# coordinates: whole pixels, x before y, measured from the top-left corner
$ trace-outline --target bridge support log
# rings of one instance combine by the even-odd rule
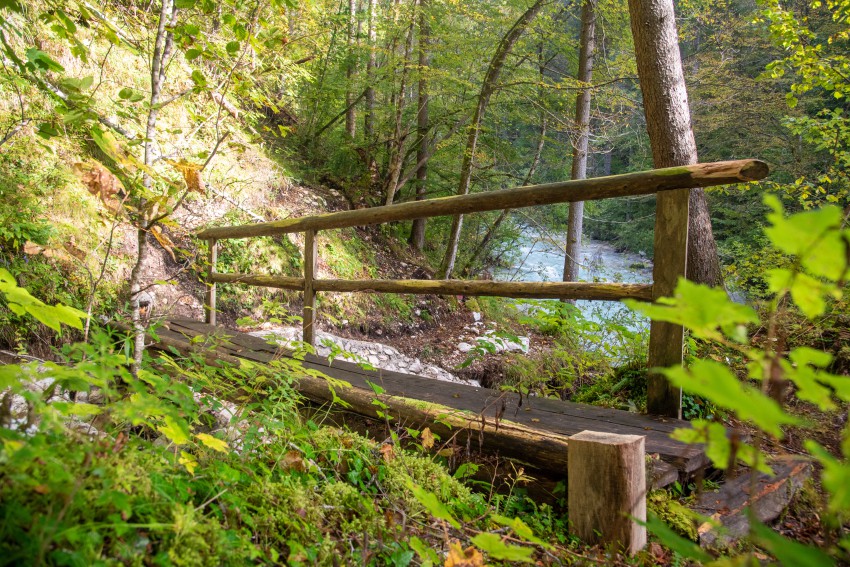
[[[568,480],[568,511],[573,533],[587,543],[620,544],[629,555],[634,554],[645,546],[647,537],[646,528],[637,524],[631,517],[645,522],[646,513],[645,437],[637,435],[622,435],[589,431],[583,431],[569,438]]]

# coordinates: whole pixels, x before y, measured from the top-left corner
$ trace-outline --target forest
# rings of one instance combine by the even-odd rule
[[[0,0],[0,565],[569,565],[850,565],[850,121],[850,0],[112,0]],[[613,457],[594,442],[603,434],[631,444]]]

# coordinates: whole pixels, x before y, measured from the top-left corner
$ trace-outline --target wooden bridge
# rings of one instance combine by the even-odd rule
[[[264,364],[293,354],[255,337],[216,326],[216,283],[234,283],[303,291],[303,341],[312,345],[315,341],[317,292],[353,292],[493,296],[595,300],[652,299],[671,295],[679,278],[685,275],[687,239],[687,189],[761,180],[768,174],[767,165],[758,160],[740,160],[653,170],[643,172],[434,199],[241,226],[208,228],[197,235],[209,241],[207,323],[173,319],[157,332],[159,344],[185,351],[196,350],[208,339],[215,341],[215,358],[236,363],[240,358]],[[424,218],[568,202],[641,195],[659,193],[656,218],[653,284],[561,282],[504,282],[445,280],[346,280],[317,278],[317,231]],[[355,364],[308,355],[303,359],[303,367],[348,383],[352,387],[329,389],[329,382],[306,372],[296,386],[307,398],[320,403],[332,402],[334,394],[349,404],[351,410],[368,417],[377,417],[376,396],[388,407],[384,411],[412,427],[429,427],[444,438],[505,456],[560,475],[566,470],[567,437],[585,430],[646,436],[646,453],[659,455],[663,463],[655,467],[656,486],[687,476],[708,463],[701,449],[669,439],[670,431],[687,424],[680,420],[681,394],[657,374],[649,374],[648,405],[651,416],[543,398],[521,398],[518,394],[459,384],[439,382],[413,375],[377,370],[366,370]],[[304,231],[304,276],[292,277],[216,272],[217,240],[275,235]],[[652,322],[648,367],[668,366],[682,363],[683,331],[679,326]]]

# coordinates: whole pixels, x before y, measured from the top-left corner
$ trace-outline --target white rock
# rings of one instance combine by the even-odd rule
[[[461,352],[462,353],[466,353],[472,350],[474,346],[470,344],[465,342],[462,342],[457,345],[457,350]]]
[[[472,312],[472,314],[473,318],[476,323],[481,321],[482,317],[481,313],[477,312]]]

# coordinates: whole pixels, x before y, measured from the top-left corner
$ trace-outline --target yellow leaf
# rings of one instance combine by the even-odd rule
[[[169,440],[178,445],[189,443],[188,429],[185,423],[179,422],[170,416],[166,416],[163,420],[163,424],[159,425],[157,429],[169,439]]]
[[[168,163],[173,166],[176,170],[182,174],[188,190],[206,195],[206,187],[201,174],[202,169],[202,165],[192,163],[184,161],[175,162],[170,160]]]
[[[455,541],[450,544],[448,555],[443,567],[484,567],[485,564],[483,556],[475,547],[471,546],[464,550],[459,541]]]
[[[172,259],[176,262],[176,257],[173,249],[174,245],[173,241],[171,240],[169,236],[162,232],[161,227],[157,226],[153,226],[150,231],[162,247],[171,255]]]
[[[422,445],[423,449],[427,450],[431,449],[434,445],[434,436],[430,429],[426,427],[421,433]]]
[[[228,446],[226,442],[210,435],[205,433],[200,433],[195,436],[202,442],[200,443],[216,451],[226,453],[228,452]]]
[[[179,463],[184,466],[189,473],[194,476],[194,472],[198,465],[197,460],[190,454],[184,451],[181,451],[181,456],[179,459]]]

